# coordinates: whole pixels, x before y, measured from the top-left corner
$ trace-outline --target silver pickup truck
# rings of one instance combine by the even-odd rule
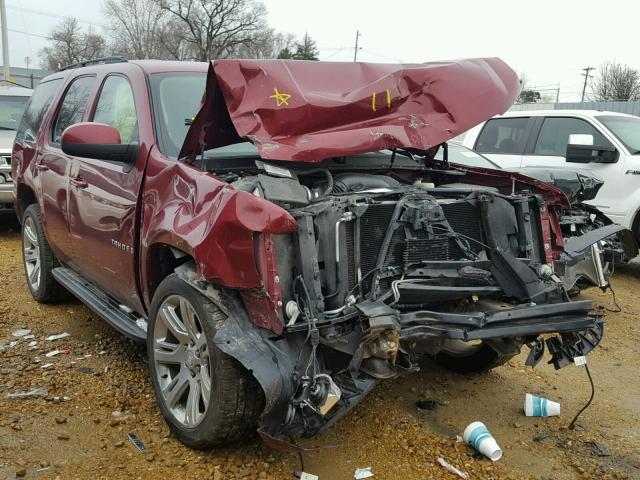
[[[0,84],[0,211],[13,210],[13,183],[11,175],[11,153],[16,131],[19,125],[26,106],[32,93],[31,89],[21,87],[12,85],[6,86]]]

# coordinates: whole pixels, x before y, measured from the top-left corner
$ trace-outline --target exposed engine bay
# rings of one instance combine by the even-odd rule
[[[261,162],[226,167],[224,172],[208,167],[235,187],[286,208],[299,225],[296,234],[258,235],[255,247],[264,284],[263,290],[240,292],[252,325],[229,320],[214,338],[222,350],[239,359],[256,377],[267,395],[261,432],[267,442],[277,445],[294,435],[311,436],[335,422],[382,380],[417,370],[420,357],[427,354],[446,367],[458,371],[479,371],[501,365],[527,345],[531,350],[526,364],[534,366],[542,359],[546,346],[557,369],[596,348],[603,335],[603,318],[591,313],[591,301],[571,301],[570,294],[591,284],[605,288],[614,262],[637,251],[634,242],[621,226],[607,224],[595,210],[555,205],[548,191],[521,175],[455,166],[418,157],[406,150],[390,161],[394,169],[365,169],[344,159],[333,159],[313,168]]]

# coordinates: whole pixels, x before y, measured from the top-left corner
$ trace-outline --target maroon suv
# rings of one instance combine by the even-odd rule
[[[561,190],[525,176],[489,168],[449,163],[446,141],[509,107],[519,91],[516,74],[497,58],[410,65],[284,61],[217,61],[210,64],[108,59],[67,68],[44,79],[34,92],[17,135],[12,158],[17,213],[22,223],[27,285],[37,302],[54,302],[68,290],[122,333],[147,344],[152,381],[162,413],[176,435],[189,446],[204,448],[242,437],[255,427],[273,445],[297,435],[310,436],[334,423],[381,381],[416,369],[423,354],[457,372],[481,371],[501,365],[527,345],[532,348],[527,363],[535,366],[547,348],[557,369],[597,347],[603,332],[603,319],[590,313],[591,301],[570,301],[568,291],[581,281],[603,285],[619,246],[634,256],[628,230],[576,213]]]

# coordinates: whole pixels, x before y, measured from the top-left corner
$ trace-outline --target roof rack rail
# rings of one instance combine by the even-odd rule
[[[127,58],[123,56],[111,56],[89,60],[84,61],[68,65],[61,68],[57,71],[62,71],[92,65],[119,63],[128,62]]]

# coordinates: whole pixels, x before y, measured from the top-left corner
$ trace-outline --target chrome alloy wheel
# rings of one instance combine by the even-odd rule
[[[32,291],[37,291],[40,285],[41,277],[41,266],[40,249],[35,222],[30,215],[24,220],[23,235],[23,251],[25,267],[27,275],[27,280]]]
[[[160,388],[163,401],[175,419],[186,427],[196,427],[205,416],[211,397],[211,368],[207,343],[202,325],[191,303],[180,295],[171,295],[164,300],[159,309],[155,321],[153,336],[152,353],[158,384]]]

